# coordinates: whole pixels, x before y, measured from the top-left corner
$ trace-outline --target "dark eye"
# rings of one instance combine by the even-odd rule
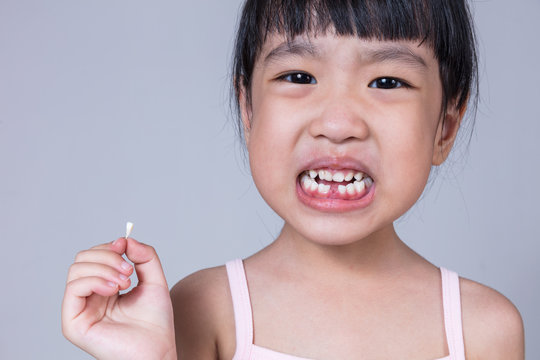
[[[296,72],[298,73],[292,73],[286,74],[280,77],[279,78],[279,79],[297,84],[315,84],[317,83],[314,77],[306,73],[300,72]]]
[[[388,77],[383,77],[375,80],[368,85],[370,88],[391,89],[403,87],[408,87],[408,84],[400,80],[394,78]]]

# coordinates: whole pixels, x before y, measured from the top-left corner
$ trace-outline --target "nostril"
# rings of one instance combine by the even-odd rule
[[[321,135],[316,136],[317,139],[326,139],[330,141],[331,143],[335,144],[348,143],[356,141],[365,139],[364,137],[350,136],[345,137],[341,137],[329,136],[321,134]]]
[[[348,113],[335,114],[332,117],[331,114],[322,114],[311,122],[309,131],[314,138],[319,139],[323,139],[324,138],[335,144],[360,140],[364,140],[368,137],[370,132],[367,122],[360,116],[352,112]]]

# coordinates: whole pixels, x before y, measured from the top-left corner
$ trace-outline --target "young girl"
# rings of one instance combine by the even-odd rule
[[[303,1],[281,0],[247,0],[238,29],[233,71],[235,98],[255,184],[266,202],[285,220],[280,236],[269,246],[249,258],[192,274],[174,286],[170,294],[155,250],[128,237],[80,252],[70,269],[62,309],[63,332],[70,341],[99,359],[380,359],[524,359],[522,320],[516,308],[498,292],[430,263],[405,245],[394,231],[393,223],[415,203],[425,187],[432,165],[441,165],[449,155],[476,81],[476,53],[469,11],[463,0],[323,0]],[[118,291],[128,288],[133,270],[140,281],[129,293],[118,296]],[[124,253],[134,264],[134,268],[121,258]]]

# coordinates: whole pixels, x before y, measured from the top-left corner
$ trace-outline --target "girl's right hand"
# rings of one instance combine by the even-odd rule
[[[176,359],[176,353],[172,306],[167,283],[158,257],[154,249],[131,238],[119,238],[114,242],[97,246],[77,254],[74,264],[70,267],[62,307],[62,327],[64,336],[74,344],[98,359]],[[130,284],[129,276],[133,273],[133,267],[121,258],[124,253],[134,264],[139,283],[128,293],[119,295],[117,291],[129,288]]]

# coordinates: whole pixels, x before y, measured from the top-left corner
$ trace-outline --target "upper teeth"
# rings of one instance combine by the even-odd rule
[[[318,173],[319,178],[323,180],[332,181],[332,179],[333,177],[331,172],[324,170],[320,170]]]
[[[339,171],[332,174],[332,172],[327,170],[309,170],[307,172],[312,180],[318,177],[318,178],[322,180],[337,182],[341,182],[345,181],[348,182],[352,180],[353,178],[358,181],[359,181],[366,176],[362,172],[358,172],[348,171],[347,172]]]

